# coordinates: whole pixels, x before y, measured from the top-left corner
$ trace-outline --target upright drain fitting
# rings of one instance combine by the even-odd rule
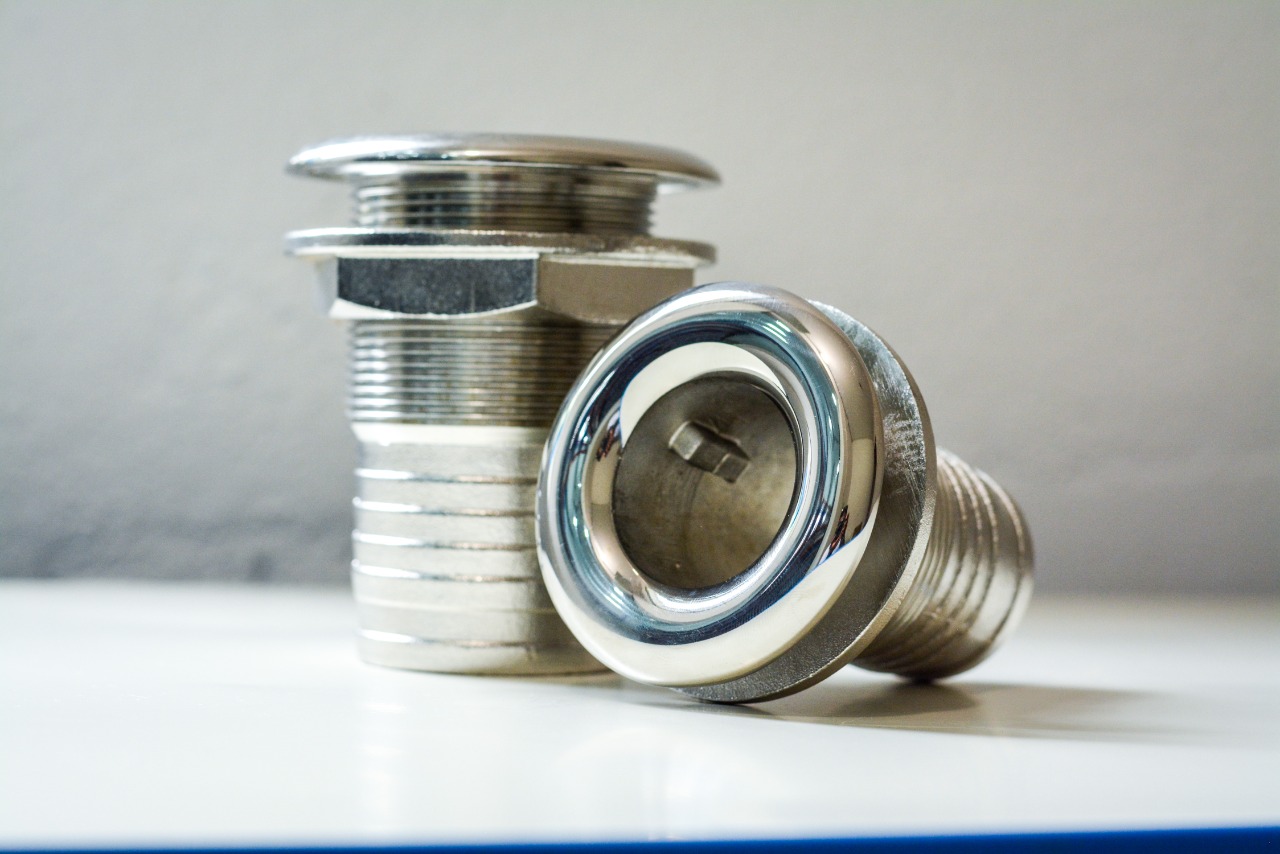
[[[315,262],[331,317],[347,321],[351,335],[349,414],[359,445],[352,576],[360,623],[359,648],[365,660],[383,665],[437,671],[508,674],[565,673],[600,669],[557,618],[540,578],[535,552],[534,507],[539,462],[549,426],[572,382],[594,353],[626,322],[663,299],[692,286],[694,269],[715,257],[710,245],[650,237],[650,208],[657,193],[716,184],[714,169],[688,154],[650,146],[565,138],[482,134],[433,134],[336,140],[302,151],[288,163],[292,173],[348,181],[353,187],[355,227],[295,231],[286,236],[287,251]]]
[[[631,324],[593,361],[564,402],[548,443],[539,495],[539,552],[551,598],[571,630],[597,658],[625,676],[713,701],[744,702],[781,696],[814,684],[848,662],[910,678],[933,679],[965,671],[987,656],[1016,625],[1031,592],[1032,545],[1018,506],[992,480],[945,451],[936,451],[924,402],[903,363],[874,333],[846,314],[776,289],[730,283],[699,288],[670,299]]]

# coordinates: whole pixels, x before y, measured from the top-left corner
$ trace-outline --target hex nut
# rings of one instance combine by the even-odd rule
[[[317,261],[317,276],[326,313],[334,319],[363,319],[409,317],[462,317],[539,309],[570,319],[591,323],[622,324],[657,302],[689,288],[694,283],[692,266],[651,266],[612,262],[608,258],[550,255],[519,257],[327,257]]]

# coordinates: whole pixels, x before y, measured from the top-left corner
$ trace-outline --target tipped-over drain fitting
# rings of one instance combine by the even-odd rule
[[[780,696],[813,684],[846,664],[927,680],[960,673],[986,657],[1016,625],[1031,593],[1032,546],[1020,509],[991,479],[945,451],[935,451],[928,415],[912,377],[891,349],[852,317],[777,289],[730,283],[698,288],[670,299],[633,323],[598,356],[573,388],[556,420],[543,463],[539,494],[539,549],[550,596],[571,630],[594,656],[625,676],[715,701],[744,702]]]
[[[355,227],[296,231],[287,236],[287,250],[315,262],[331,317],[348,321],[351,341],[348,411],[359,445],[352,576],[360,623],[359,648],[364,659],[378,664],[435,671],[530,674],[600,669],[558,619],[541,581],[535,550],[534,511],[538,464],[549,425],[578,372],[622,324],[672,294],[691,287],[694,268],[713,259],[711,246],[649,236],[649,211],[657,193],[717,183],[712,167],[684,153],[649,146],[578,139],[487,134],[435,134],[337,140],[304,150],[288,164],[293,173],[346,181],[353,186]]]

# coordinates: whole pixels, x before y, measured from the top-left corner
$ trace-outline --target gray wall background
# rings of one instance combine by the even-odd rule
[[[646,141],[686,148],[718,165],[726,182],[720,190],[661,201],[657,232],[717,243],[723,260],[701,279],[747,279],[780,285],[848,309],[896,345],[924,389],[941,442],[997,476],[1024,504],[1036,532],[1041,590],[1258,593],[1280,588],[1280,404],[1280,3],[424,3],[372,2],[72,3],[3,1],[0,28],[0,575],[131,576],[305,581],[344,578],[353,451],[341,409],[343,358],[340,331],[317,315],[306,270],[279,251],[284,230],[345,222],[346,196],[339,188],[284,177],[282,162],[305,143],[354,132],[473,129],[574,134]]]

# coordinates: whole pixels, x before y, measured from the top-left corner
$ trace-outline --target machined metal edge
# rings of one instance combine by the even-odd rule
[[[539,551],[552,600],[587,647],[625,675],[695,693],[721,691],[724,700],[739,702],[798,689],[825,671],[854,638],[844,635],[840,647],[805,658],[809,645],[794,646],[825,613],[842,632],[849,624],[830,607],[859,563],[874,528],[883,461],[881,421],[871,379],[845,333],[809,303],[787,292],[761,286],[724,283],[703,287],[663,304],[635,322],[592,363],[560,412],[544,462],[540,496]],[[757,563],[725,587],[691,595],[654,586],[609,547],[604,554],[582,542],[581,525],[551,520],[563,511],[576,517],[579,491],[602,495],[591,460],[607,474],[616,437],[625,437],[643,408],[630,417],[623,401],[620,428],[613,413],[634,379],[643,401],[698,375],[725,369],[777,381],[786,401],[804,412],[794,427],[804,439],[798,451],[803,472],[796,507],[779,537]],[[663,366],[657,386],[645,377],[679,354],[681,368]],[[689,344],[707,338],[750,342],[750,349],[725,343]],[[607,531],[593,529],[593,537],[608,545]]]
[[[664,193],[718,184],[721,178],[711,164],[680,150],[649,144],[575,137],[481,132],[437,132],[418,134],[367,135],[329,140],[308,147],[290,159],[287,169],[292,173],[327,179],[355,181],[450,172],[473,172],[485,169],[554,170],[636,175],[650,178]]]
[[[469,230],[465,229],[404,229],[329,227],[291,231],[285,237],[285,253],[297,256],[387,257],[394,254],[409,257],[437,257],[482,256],[525,249],[534,253],[605,255],[619,262],[662,263],[696,266],[712,263],[716,260],[716,249],[708,243],[640,235]]]
[[[915,381],[893,349],[867,327],[835,308],[813,303],[846,335],[871,376],[884,425],[884,470],[879,502],[866,549],[839,596],[819,622],[795,644],[763,667],[737,679],[710,685],[678,687],[681,692],[700,699],[717,702],[757,702],[784,696],[818,683],[852,661],[880,633],[907,594],[923,560],[933,520],[937,492],[936,453],[929,416]]]

